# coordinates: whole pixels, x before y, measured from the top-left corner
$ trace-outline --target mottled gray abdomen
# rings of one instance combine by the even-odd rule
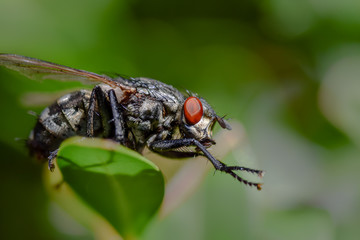
[[[76,92],[70,93],[60,98],[53,104],[43,110],[39,117],[34,129],[31,132],[27,143],[29,147],[31,154],[36,156],[41,159],[46,158],[50,155],[50,153],[58,148],[63,140],[72,136],[78,135],[79,136],[86,136],[87,120],[87,113],[89,106],[91,92],[87,90],[81,90]],[[99,129],[99,120],[94,119],[96,124],[95,131]]]

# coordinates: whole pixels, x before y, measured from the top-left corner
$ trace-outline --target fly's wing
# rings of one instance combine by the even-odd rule
[[[80,87],[78,88],[73,88],[61,91],[51,92],[28,92],[26,93],[21,96],[20,101],[22,104],[22,106],[31,107],[41,107],[48,106],[55,102],[58,99],[63,96],[72,92],[83,90],[84,89]]]
[[[114,88],[119,88],[125,91],[132,91],[131,88],[120,83],[107,76],[94,73],[82,70],[80,70],[57,64],[33,58],[12,54],[0,54],[0,65],[19,72],[31,79],[51,79],[65,81],[80,81],[84,83],[103,83],[108,85]]]

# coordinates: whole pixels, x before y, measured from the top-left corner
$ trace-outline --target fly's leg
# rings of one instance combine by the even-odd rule
[[[103,135],[107,137],[112,135],[111,126],[108,122],[113,122],[115,131],[114,140],[118,142],[123,145],[125,145],[125,136],[123,115],[118,107],[118,102],[114,90],[109,90],[107,94],[109,98],[110,104],[107,102],[105,94],[100,86],[95,86],[91,93],[88,112],[87,125],[87,137],[94,137],[94,124],[95,114],[98,114],[95,109],[96,107],[96,102],[98,105],[98,110],[101,117],[103,129]]]
[[[156,151],[159,153],[163,156],[167,157],[168,158],[190,158],[199,156],[203,156],[203,154],[199,152],[185,152],[177,150],[169,150],[167,151],[161,151],[163,152]]]
[[[228,166],[226,167],[230,170],[236,170],[248,172],[255,174],[256,174],[260,177],[262,178],[263,177],[265,172],[261,170],[258,170],[244,167],[238,166]]]
[[[123,114],[122,113],[118,106],[119,105],[114,90],[110,90],[108,93],[112,114],[115,130],[115,134],[114,139],[115,141],[121,143],[119,144],[125,145],[125,131]]]
[[[261,190],[262,183],[256,183],[248,181],[242,178],[233,172],[235,170],[245,171],[258,174],[261,178],[263,175],[263,171],[257,170],[236,166],[228,166],[213,157],[201,143],[195,139],[174,139],[172,140],[161,140],[152,142],[149,147],[155,152],[170,151],[181,147],[188,146],[196,146],[213,165],[215,169],[229,174],[239,181],[247,185],[252,186],[256,186],[258,190]]]
[[[87,118],[87,136],[90,137],[94,137],[94,122],[95,116],[96,114],[100,114],[102,123],[103,131],[103,135],[107,137],[110,133],[110,125],[108,124],[108,120],[111,119],[109,106],[108,105],[106,101],[106,97],[100,86],[96,85],[93,89],[90,97],[88,113]],[[97,113],[95,108],[96,106],[96,102],[98,105],[98,109],[99,113]]]
[[[48,157],[48,169],[52,172],[53,172],[55,168],[55,164],[54,162],[57,156],[58,151],[59,149],[54,150],[56,151],[52,151]]]
[[[89,137],[93,137],[94,135],[94,116],[95,112],[96,98],[95,88],[99,87],[97,86],[95,86],[91,93],[89,104],[89,106],[87,118],[87,136]]]

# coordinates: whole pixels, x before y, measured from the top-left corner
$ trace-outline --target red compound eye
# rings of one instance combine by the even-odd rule
[[[184,104],[184,113],[186,121],[188,124],[193,125],[199,122],[201,119],[203,115],[203,109],[201,101],[196,97],[195,97],[192,96],[187,98]]]

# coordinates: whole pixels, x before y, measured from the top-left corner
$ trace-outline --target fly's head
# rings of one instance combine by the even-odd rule
[[[222,128],[231,129],[230,125],[222,118],[216,115],[216,114],[209,104],[203,99],[195,96],[189,96],[185,101],[183,105],[182,113],[182,117],[180,126],[180,130],[183,135],[187,138],[193,138],[197,140],[201,143],[206,147],[210,147],[212,145],[216,143],[212,138],[212,132],[215,122],[218,122]]]

